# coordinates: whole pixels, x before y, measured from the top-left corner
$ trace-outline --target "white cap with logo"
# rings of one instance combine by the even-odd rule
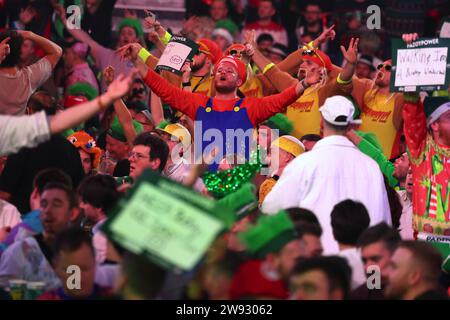
[[[355,120],[353,118],[355,112],[355,108],[352,102],[347,97],[336,95],[338,96],[333,96],[326,99],[324,104],[319,110],[326,121],[331,124],[338,126],[347,126],[350,124],[360,124],[363,122],[359,119]]]

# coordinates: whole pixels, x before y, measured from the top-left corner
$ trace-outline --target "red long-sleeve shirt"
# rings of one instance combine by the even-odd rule
[[[205,107],[209,97],[205,95],[182,90],[172,85],[166,80],[160,76],[150,68],[144,80],[154,93],[160,97],[163,102],[168,104],[173,108],[182,112],[187,115],[195,121],[197,109],[201,107]],[[286,107],[295,102],[298,97],[295,88],[295,84],[289,88],[278,94],[259,98],[248,97],[243,100],[242,107],[246,109],[251,123],[255,126],[263,122],[277,113],[285,111]],[[233,110],[234,107],[239,98],[227,100],[213,98],[213,105],[216,112],[227,111]]]

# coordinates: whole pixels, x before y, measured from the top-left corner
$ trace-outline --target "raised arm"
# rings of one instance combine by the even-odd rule
[[[107,91],[107,92],[100,96],[96,99],[76,106],[59,113],[58,113],[50,118],[50,132],[53,134],[58,133],[73,127],[91,118],[99,112],[105,109],[115,101],[127,93],[131,87],[134,78],[137,72],[134,71],[126,77],[122,74],[117,77],[117,79],[112,82]]]
[[[427,128],[426,117],[423,105],[420,100],[420,97],[418,93],[404,93],[403,120],[404,120],[403,129],[408,149],[412,158],[413,163],[419,157],[426,144]],[[409,43],[414,42],[418,37],[418,33],[412,34],[403,34],[402,38],[404,42]]]
[[[319,36],[319,37],[304,46],[299,47],[298,49],[286,57],[284,60],[277,64],[280,70],[287,72],[290,74],[296,74],[300,65],[303,61],[302,56],[303,50],[306,48],[312,49],[313,48],[318,48],[324,43],[330,40],[334,40],[336,33],[334,30],[334,24],[329,28],[325,28],[323,32]]]
[[[190,61],[186,61],[183,66],[181,70],[182,71],[182,75],[181,77],[183,90],[186,91],[192,92],[192,87],[190,83],[191,79],[191,63]]]
[[[62,48],[55,43],[30,31],[17,31],[22,36],[24,40],[27,39],[31,40],[42,49],[45,53],[44,57],[48,60],[53,68],[55,67],[62,55]]]
[[[105,109],[112,103],[128,92],[135,76],[136,72],[134,71],[127,77],[120,75],[109,87],[107,92],[96,99],[73,107],[48,118],[43,111],[34,115],[17,117],[11,116],[0,116],[0,154],[3,155],[16,152],[23,147],[33,147],[49,139],[51,134],[57,134],[75,126],[91,118],[97,113]]]
[[[246,54],[251,57],[252,60],[270,82],[275,88],[279,92],[280,92],[290,87],[298,82],[298,80],[294,78],[288,73],[281,70],[273,63],[268,59],[258,50],[254,37],[254,31],[247,31],[244,36],[246,43]]]
[[[79,41],[87,44],[90,48],[93,56],[96,56],[98,52],[101,47],[101,45],[91,38],[89,34],[80,28],[75,28],[72,26],[68,24],[65,9],[62,5],[60,5],[55,8],[56,13],[58,14],[67,30],[75,39]]]
[[[343,45],[340,48],[344,58],[346,61],[345,65],[342,69],[338,77],[338,81],[345,82],[351,82],[354,73],[357,60],[358,52],[358,48],[359,38],[351,38],[347,51]]]
[[[159,96],[164,103],[168,103],[171,107],[182,112],[187,115],[192,119],[194,119],[197,108],[201,105],[206,103],[207,99],[207,96],[193,93],[188,91],[184,91],[172,85],[165,79],[159,75],[153,70],[149,68],[144,64],[143,60],[146,60],[149,53],[138,44],[134,43],[122,47],[117,50],[120,56],[133,62],[137,68],[146,83],[155,94]]]
[[[144,20],[144,26],[150,29],[153,29],[157,36],[163,47],[164,48],[170,40],[171,36],[167,31],[160,23],[157,19],[154,20],[150,17],[146,17]],[[150,34],[154,31],[152,31],[148,34]]]
[[[390,186],[394,187],[398,185],[398,181],[393,175],[395,168],[394,164],[386,158],[381,150],[377,148],[371,143],[358,134],[355,130],[349,130],[346,134],[347,138],[355,144],[361,152],[372,158],[378,165],[381,171],[388,180]]]
[[[420,101],[420,97],[418,94],[410,93],[405,93],[404,96],[405,103],[403,109],[403,118],[404,122],[403,129],[406,140],[407,146],[410,153],[413,158],[418,158],[422,151],[425,146],[426,140],[427,131],[426,118],[423,105]]]
[[[150,105],[151,113],[155,126],[158,126],[163,120],[164,122],[164,113],[162,104],[161,100],[155,93],[151,92],[150,101]]]
[[[125,104],[121,98],[115,100],[113,104],[115,112],[122,127],[126,138],[129,145],[132,145],[134,140],[137,135],[136,131],[133,125],[133,119],[131,114]],[[115,75],[115,69],[111,66],[109,66],[103,70],[103,75],[105,82],[108,86],[113,82]]]
[[[297,100],[307,88],[318,83],[321,79],[321,75],[309,73],[306,78],[278,94],[269,96],[262,98],[249,100],[249,103],[247,109],[250,119],[254,125],[256,125],[266,120],[277,113],[284,112],[288,106]]]

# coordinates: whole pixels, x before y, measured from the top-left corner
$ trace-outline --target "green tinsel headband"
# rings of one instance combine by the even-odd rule
[[[205,172],[203,176],[203,181],[207,189],[215,198],[220,199],[234,192],[239,189],[242,185],[251,179],[254,175],[261,167],[261,163],[251,163],[247,162],[234,168],[225,171],[211,172]]]

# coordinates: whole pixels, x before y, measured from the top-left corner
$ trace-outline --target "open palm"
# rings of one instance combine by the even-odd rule
[[[127,94],[129,91],[133,82],[134,78],[137,74],[137,70],[133,70],[128,76],[121,74],[109,85],[107,93],[113,100],[115,100]]]
[[[341,51],[344,57],[344,59],[350,63],[355,64],[357,60],[358,54],[358,48],[359,38],[351,38],[347,51],[344,46],[341,46]]]
[[[8,42],[10,39],[10,37],[6,37],[1,43],[0,41],[0,63],[9,55],[10,51],[10,47],[8,43]]]

